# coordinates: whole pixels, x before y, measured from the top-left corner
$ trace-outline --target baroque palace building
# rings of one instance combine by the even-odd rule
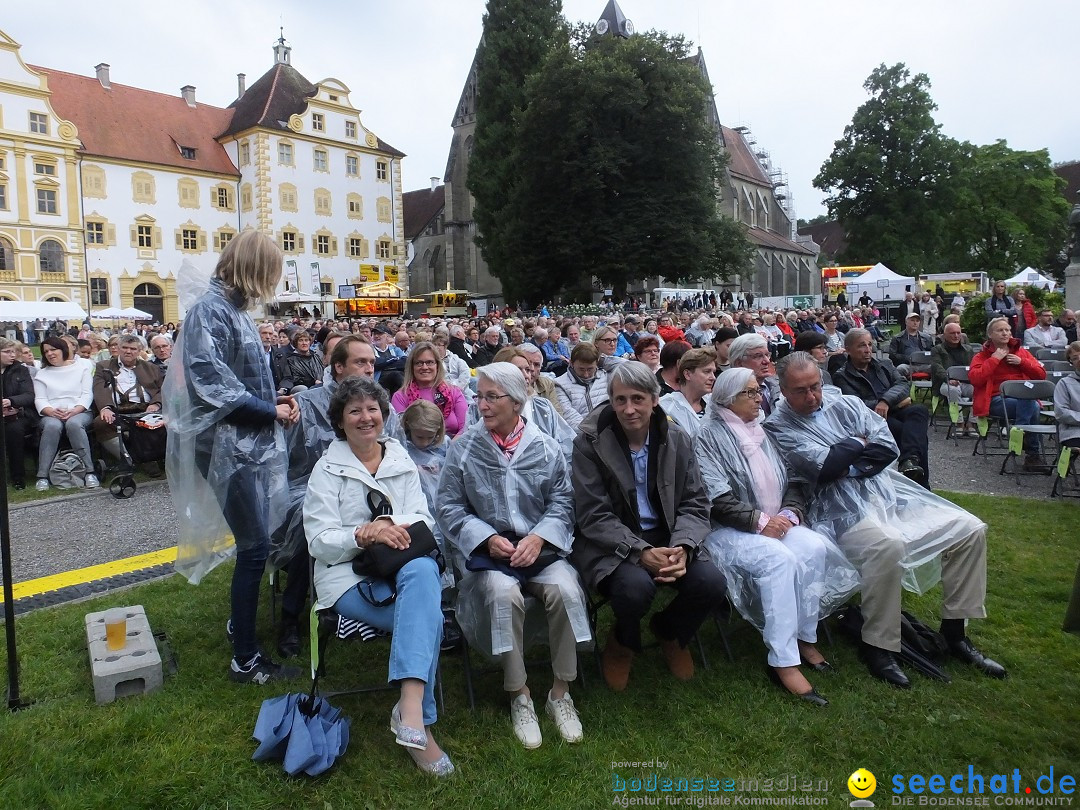
[[[287,257],[279,301],[326,312],[391,312],[404,292],[397,282],[404,276],[405,262],[400,153],[364,126],[346,85],[333,77],[312,84],[291,65],[291,50],[282,37],[274,46],[274,66],[248,88],[239,74],[237,99],[226,109],[198,102],[194,86],[185,86],[174,96],[112,82],[109,64],[97,64],[93,78],[24,63],[16,42],[0,31],[0,299],[71,301],[92,312],[108,307],[138,307],[162,323],[182,319],[176,276],[186,261],[208,276],[227,242],[244,228],[255,228],[275,239]]]
[[[769,154],[757,145],[748,127],[725,127],[712,98],[705,113],[728,160],[718,198],[720,213],[745,225],[745,234],[754,249],[752,267],[744,276],[700,285],[754,293],[759,298],[813,296],[821,292],[814,242],[796,237],[794,207],[783,173],[775,168]],[[500,283],[490,272],[476,241],[477,229],[472,213],[474,201],[466,185],[478,101],[476,76],[477,62],[474,58],[451,123],[453,132],[445,174],[440,185],[434,177],[430,187],[405,193],[406,238],[412,247],[409,271],[412,288],[416,295],[451,287],[469,290],[474,298],[502,304]],[[609,0],[595,27],[597,36],[633,36],[634,29],[615,0]],[[637,287],[627,291],[638,298],[666,285],[662,276],[642,279]],[[709,81],[703,53],[700,49],[687,59]],[[597,301],[603,295],[599,279],[594,282],[594,297]]]

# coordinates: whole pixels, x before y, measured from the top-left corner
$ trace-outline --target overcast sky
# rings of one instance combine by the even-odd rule
[[[721,118],[728,126],[749,125],[759,144],[788,175],[798,215],[806,219],[823,212],[822,196],[811,183],[865,95],[862,83],[877,64],[904,61],[913,72],[928,73],[944,132],[958,139],[982,143],[1004,138],[1014,149],[1048,148],[1053,161],[1080,159],[1080,73],[1071,44],[1080,30],[1080,3],[1075,0],[910,0],[900,3],[841,0],[775,0],[768,2],[717,0],[626,0],[620,6],[638,30],[658,29],[682,34],[703,48]],[[450,138],[450,122],[480,35],[485,0],[257,0],[186,0],[179,4],[140,0],[109,0],[90,13],[85,2],[54,0],[48,4],[3,2],[0,29],[22,45],[23,61],[91,76],[96,63],[110,62],[112,81],[172,94],[193,83],[200,101],[226,107],[236,97],[236,73],[246,72],[249,85],[273,65],[272,46],[283,23],[294,66],[312,82],[334,76],[348,85],[365,126],[408,155],[403,164],[406,191],[427,186],[431,175],[443,176]],[[564,14],[573,21],[598,19],[607,0],[564,0]]]

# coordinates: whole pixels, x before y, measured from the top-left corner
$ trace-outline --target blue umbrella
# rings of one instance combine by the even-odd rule
[[[348,746],[350,721],[324,699],[302,694],[290,693],[263,701],[256,723],[254,738],[260,743],[252,758],[257,761],[281,759],[287,773],[292,777],[302,772],[314,777],[328,770]]]

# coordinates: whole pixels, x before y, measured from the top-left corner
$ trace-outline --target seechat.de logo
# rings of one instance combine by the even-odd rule
[[[864,768],[859,768],[848,777],[847,785],[850,793],[856,800],[850,803],[850,807],[874,807],[874,804],[867,799],[875,792],[877,785],[876,779],[870,771]]]

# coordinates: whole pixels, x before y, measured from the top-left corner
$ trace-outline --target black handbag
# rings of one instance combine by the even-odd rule
[[[561,555],[554,548],[548,547],[543,548],[534,563],[526,567],[512,567],[507,560],[497,560],[491,557],[487,551],[486,544],[481,544],[466,561],[466,569],[473,572],[484,571],[496,571],[514,577],[522,584],[538,574],[551,564],[561,559]],[[521,535],[505,532],[501,534],[516,547],[522,539]]]
[[[385,606],[393,602],[396,597],[396,573],[407,563],[422,556],[433,556],[437,562],[440,573],[444,570],[445,564],[434,535],[426,522],[415,522],[407,528],[411,544],[405,549],[398,549],[379,543],[373,544],[352,560],[352,567],[355,574],[362,577],[386,580],[391,586],[391,595],[385,599],[379,600],[374,598],[369,588],[367,594],[362,586],[359,590],[361,596],[374,605]],[[393,514],[390,502],[379,491],[373,490],[368,493],[367,498],[372,520]]]

